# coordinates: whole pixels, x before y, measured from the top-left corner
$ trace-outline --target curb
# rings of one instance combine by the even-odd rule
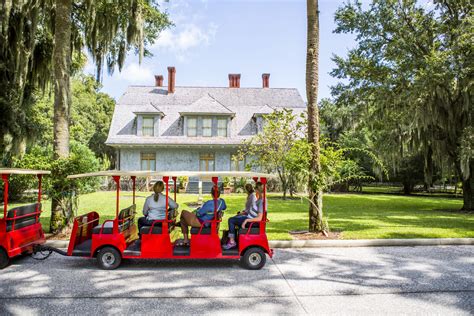
[[[474,245],[474,238],[432,238],[430,239],[389,239],[355,240],[299,240],[281,241],[279,240],[269,241],[270,247],[275,248],[312,248],[343,247],[382,247],[405,246],[436,246],[459,245]],[[47,240],[46,245],[56,248],[67,248],[69,243],[67,240]]]

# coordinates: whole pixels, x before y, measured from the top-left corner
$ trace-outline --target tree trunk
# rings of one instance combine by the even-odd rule
[[[54,142],[53,146],[54,152],[54,159],[67,158],[69,154],[69,117],[71,100],[70,85],[71,43],[71,28],[72,0],[57,0],[56,3],[54,40],[55,44],[53,53],[54,81]],[[66,222],[64,214],[67,212],[63,208],[69,204],[64,201],[61,192],[57,192],[57,188],[53,187],[52,206],[50,229],[53,233],[58,232]]]
[[[405,181],[403,183],[403,190],[405,195],[410,195],[412,193],[413,189],[413,183],[412,183]]]
[[[431,145],[428,145],[426,150],[425,148],[424,174],[424,186],[426,192],[430,191],[428,190],[432,187],[433,169],[434,169],[433,164],[433,150]]]
[[[319,21],[318,0],[307,0],[307,48],[306,71],[306,86],[308,114],[308,141],[312,145],[310,165],[309,187],[308,185],[310,203],[309,208],[309,232],[316,232],[324,230],[323,219],[322,190],[320,182],[316,178],[320,176],[321,167],[320,164],[320,151],[319,138],[320,134],[319,117],[319,113],[317,101],[318,97],[318,69],[319,47]]]
[[[461,209],[468,211],[473,211],[474,209],[474,174],[473,176],[474,170],[474,160],[471,159],[469,166],[470,170],[468,179],[463,178],[462,182],[463,196],[463,208]]]

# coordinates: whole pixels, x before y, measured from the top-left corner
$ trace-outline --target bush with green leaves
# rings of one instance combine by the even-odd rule
[[[75,142],[71,142],[71,153],[69,158],[53,160],[53,153],[51,147],[41,147],[37,146],[33,147],[20,159],[14,159],[12,167],[16,168],[42,170],[50,170],[52,174],[43,177],[43,192],[48,196],[68,194],[72,191],[77,191],[83,193],[91,192],[99,188],[99,178],[88,178],[73,180],[66,179],[66,175],[96,171],[101,169],[101,164],[92,151],[84,145]],[[16,175],[10,177],[9,198],[14,201],[19,200],[23,197],[25,192],[29,190],[36,190],[38,186],[38,182],[36,176],[26,175]],[[52,187],[55,188],[53,193]]]

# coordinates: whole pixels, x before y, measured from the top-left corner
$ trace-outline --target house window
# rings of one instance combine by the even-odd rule
[[[214,171],[215,169],[215,163],[214,154],[201,154],[200,157],[200,171]]]
[[[223,118],[219,118],[217,121],[217,135],[221,137],[227,137],[227,120],[226,118],[222,119]]]
[[[143,117],[142,130],[142,135],[145,136],[153,136],[154,134],[154,118],[152,117]]]
[[[155,171],[156,169],[156,154],[154,153],[141,153],[141,170],[151,171]]]
[[[193,137],[197,136],[197,118],[188,118],[187,121],[187,136],[189,136]]]
[[[202,121],[202,136],[207,137],[211,137],[212,135],[212,118],[203,118]]]

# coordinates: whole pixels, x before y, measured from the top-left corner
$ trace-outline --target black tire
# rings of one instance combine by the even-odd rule
[[[121,263],[122,258],[120,253],[116,248],[112,247],[105,247],[101,249],[100,250],[97,255],[97,261],[100,268],[106,270],[113,270],[119,267]]]
[[[0,248],[0,269],[7,267],[10,261],[10,260],[6,251],[2,248]]]
[[[260,248],[256,247],[251,247],[245,251],[241,258],[241,262],[244,268],[251,270],[258,270],[262,268],[265,264],[266,262],[266,255],[264,251]]]

